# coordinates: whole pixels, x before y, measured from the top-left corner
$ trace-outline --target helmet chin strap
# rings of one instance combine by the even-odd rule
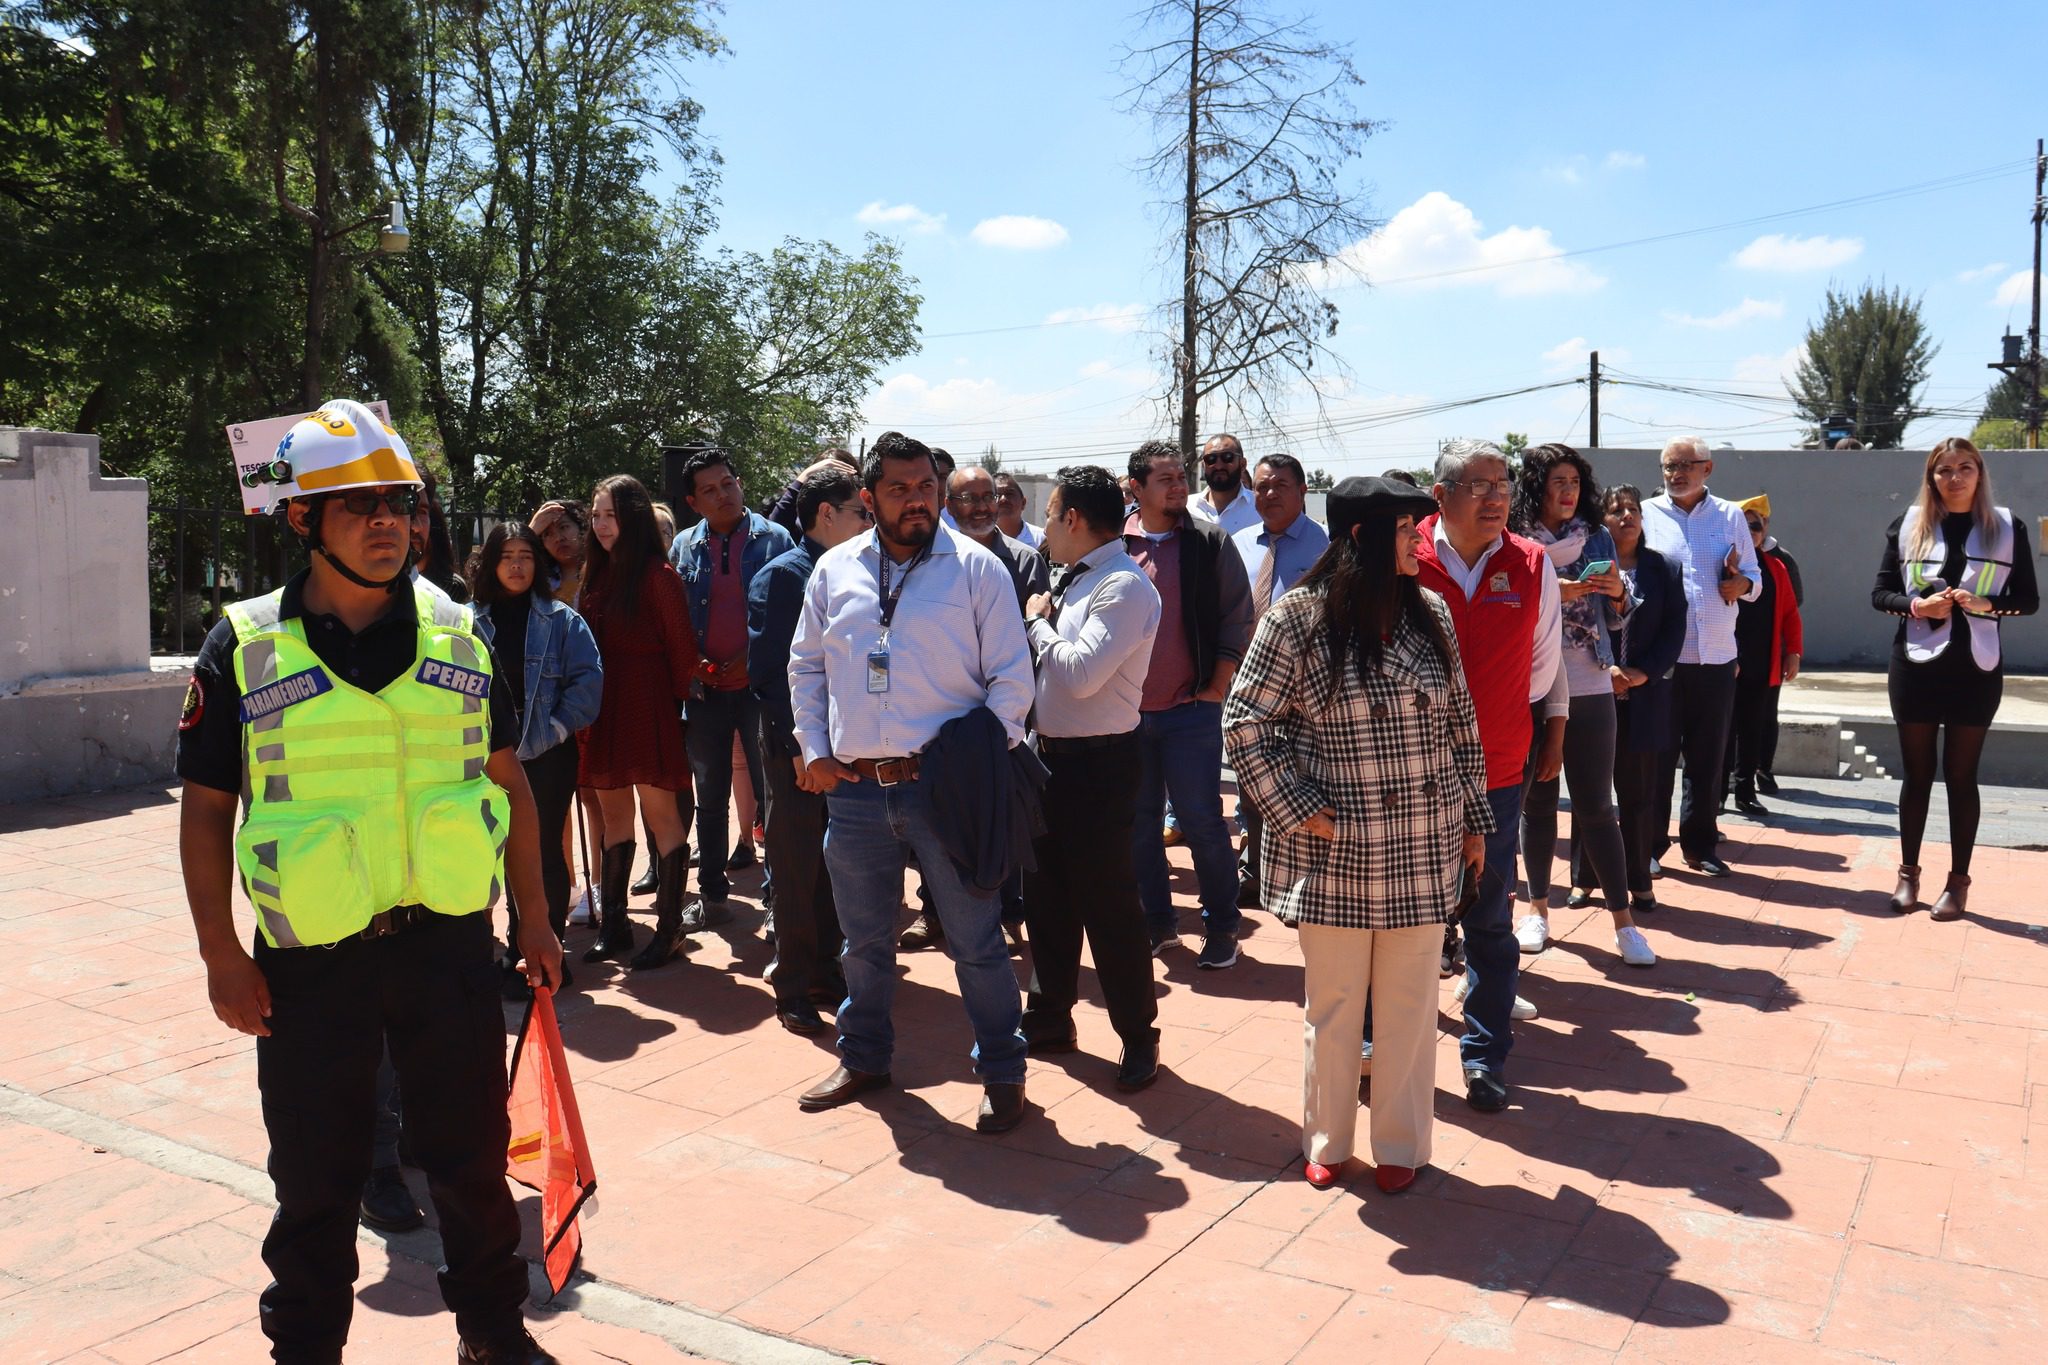
[[[406,580],[415,562],[415,554],[409,543],[405,559],[398,572],[391,578],[382,582],[369,579],[355,571],[321,543],[316,534],[309,548],[324,555],[332,567],[354,584],[367,589],[381,589],[388,593],[395,593],[399,585]]]

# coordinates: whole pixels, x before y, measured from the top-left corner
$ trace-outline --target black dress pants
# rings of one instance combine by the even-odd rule
[[[274,949],[258,941],[254,955],[272,994],[271,1035],[257,1040],[258,1079],[278,1207],[262,1249],[274,1281],[260,1296],[260,1320],[277,1362],[341,1361],[353,1310],[360,1199],[370,1167],[373,1100],[378,1063],[387,1041],[406,1097],[405,1126],[439,1218],[444,1255],[440,1289],[463,1337],[492,1337],[519,1327],[528,1274],[519,1253],[520,1224],[505,1176],[508,1142],[506,1032],[487,916],[428,916],[425,923],[376,940],[352,938],[330,947]]]
[[[1768,666],[1759,665],[1755,682],[1746,673],[1737,679],[1730,742],[1730,770],[1736,790],[1754,795],[1756,773],[1767,766],[1763,758],[1768,728],[1774,722],[1780,688],[1768,685]]]
[[[826,816],[826,797],[799,789],[791,759],[777,752],[764,723],[759,730],[765,780],[765,857],[776,892],[775,954],[765,974],[780,1007],[804,1007],[809,991],[815,987],[844,989],[838,960],[844,942],[823,853]]]
[[[1084,931],[1111,1023],[1126,1045],[1149,1045],[1158,1039],[1151,956],[1132,856],[1141,749],[1135,732],[1100,747],[1080,750],[1051,749],[1041,754],[1050,774],[1041,799],[1048,830],[1036,842],[1037,869],[1025,874],[1025,909],[1033,964],[1024,1017],[1025,1028],[1056,1028],[1070,1017],[1078,996],[1078,973]]]
[[[704,901],[725,901],[730,895],[730,882],[726,868],[732,849],[729,821],[733,783],[732,744],[739,735],[749,775],[757,795],[764,786],[759,738],[759,704],[748,689],[730,690],[713,690],[691,700],[687,707],[686,746],[694,777],[698,852],[698,887]]]
[[[1678,757],[1683,756],[1684,770],[1678,841],[1684,858],[1697,860],[1714,855],[1719,839],[1717,817],[1725,789],[1728,738],[1734,705],[1736,664],[1732,661],[1724,664],[1677,664],[1669,684],[1673,690],[1673,714],[1678,733],[1678,749],[1663,755],[1657,785],[1652,856],[1660,857],[1669,848],[1674,781]]]

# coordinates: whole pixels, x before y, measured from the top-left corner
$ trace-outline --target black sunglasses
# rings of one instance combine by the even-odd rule
[[[343,508],[353,516],[368,517],[374,515],[380,506],[387,506],[395,516],[409,518],[417,511],[421,504],[422,494],[420,489],[405,487],[382,492],[371,489],[353,489],[344,491],[336,495]]]

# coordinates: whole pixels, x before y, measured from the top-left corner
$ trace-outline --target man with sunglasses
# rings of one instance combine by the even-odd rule
[[[257,1073],[278,1206],[262,1250],[274,1280],[261,1296],[260,1321],[278,1361],[340,1361],[352,1316],[359,1195],[370,1172],[374,1083],[387,1041],[407,1098],[405,1124],[441,1218],[443,1298],[457,1316],[458,1360],[500,1365],[553,1361],[522,1326],[527,1270],[519,1254],[520,1222],[503,1175],[510,1137],[504,1043],[490,916],[509,880],[520,912],[515,934],[532,986],[560,981],[561,946],[547,922],[534,804],[516,755],[517,721],[469,610],[413,578],[409,526],[423,483],[402,439],[364,405],[338,400],[291,428],[274,464],[251,475],[309,551],[310,565],[275,593],[231,604],[202,647],[178,727],[182,863],[213,1010],[226,1025],[256,1037]],[[230,888],[237,875],[256,913],[253,951],[240,940]]]
[[[1205,444],[1201,459],[1205,490],[1199,498],[1190,499],[1188,509],[1191,514],[1220,527],[1226,536],[1235,536],[1237,532],[1262,523],[1254,493],[1249,483],[1244,452],[1237,437],[1224,432],[1213,437]]]
[[[1757,599],[1762,581],[1752,537],[1740,507],[1707,491],[1714,463],[1704,440],[1683,435],[1664,446],[1660,459],[1665,491],[1642,505],[1644,544],[1679,566],[1687,610],[1685,640],[1672,677],[1673,710],[1679,745],[1662,756],[1655,793],[1653,876],[1661,874],[1660,858],[1668,850],[1673,786],[1680,754],[1685,760],[1678,840],[1686,866],[1705,877],[1722,878],[1732,874],[1716,853],[1720,836],[1716,819],[1725,792],[1727,748],[1736,693],[1738,603]]]
[[[805,766],[796,733],[788,676],[792,642],[803,613],[806,589],[820,555],[871,528],[873,517],[862,500],[858,475],[844,464],[822,463],[799,478],[794,508],[803,537],[795,547],[770,560],[753,578],[748,589],[748,680],[758,705],[759,742],[765,778],[765,854],[777,884],[775,952],[765,975],[775,994],[777,1020],[787,1031],[806,1036],[820,1035],[829,1027],[817,1008],[824,1003],[836,1010],[846,991],[838,960],[843,940],[824,857],[826,797],[798,785]]]

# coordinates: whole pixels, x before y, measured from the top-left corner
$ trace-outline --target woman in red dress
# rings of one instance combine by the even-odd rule
[[[600,935],[585,961],[622,957],[633,949],[633,935],[627,915],[628,888],[635,852],[635,793],[655,845],[659,874],[654,937],[629,963],[635,969],[663,966],[682,947],[682,897],[687,875],[687,830],[690,818],[689,771],[680,712],[699,663],[698,644],[689,619],[684,586],[663,555],[651,497],[637,479],[618,474],[600,482],[592,495],[588,568],[580,609],[598,642],[609,685],[582,755],[580,784],[597,790],[604,817],[600,891]]]

